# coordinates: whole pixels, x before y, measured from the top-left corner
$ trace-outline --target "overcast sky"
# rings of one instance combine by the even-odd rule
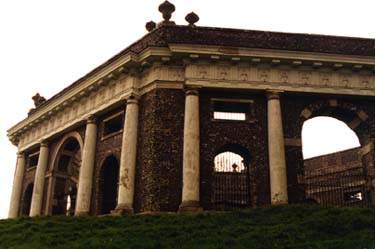
[[[7,217],[11,187],[13,178],[16,155],[16,149],[7,139],[6,130],[19,121],[26,117],[28,110],[33,107],[32,96],[37,92],[49,98],[147,33],[144,24],[151,20],[157,22],[161,21],[161,15],[157,9],[162,0],[31,0],[0,0],[0,79],[2,87],[0,102],[0,152],[1,158],[0,171],[0,218]],[[326,0],[304,1],[300,0],[263,0],[259,1],[245,0],[233,0],[229,1],[215,0],[170,0],[177,7],[172,19],[178,24],[186,24],[185,15],[193,11],[200,16],[199,26],[210,26],[275,31],[325,34],[375,38],[374,16],[375,1],[371,0],[342,1]]]

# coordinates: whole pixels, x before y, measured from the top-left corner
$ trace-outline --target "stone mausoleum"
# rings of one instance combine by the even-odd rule
[[[33,97],[35,105],[26,118],[9,129],[8,136],[11,142],[18,147],[17,163],[9,213],[10,218],[25,215],[81,215],[124,214],[147,212],[187,212],[203,210],[225,210],[275,204],[294,203],[309,199],[319,203],[337,203],[318,193],[334,193],[333,197],[342,202],[373,201],[375,117],[375,39],[258,31],[196,26],[199,17],[194,13],[186,15],[187,25],[177,25],[170,19],[175,7],[166,1],[158,7],[164,18],[160,23],[148,22],[146,35],[89,73],[47,100],[38,94]],[[301,132],[304,121],[319,116],[330,116],[342,121],[357,134],[362,147],[351,150],[304,161],[302,155]],[[349,189],[333,187],[327,192],[321,182],[336,182],[344,176],[356,176],[348,183]]]

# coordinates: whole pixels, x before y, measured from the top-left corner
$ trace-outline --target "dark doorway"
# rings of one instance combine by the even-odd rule
[[[107,214],[111,212],[111,210],[115,209],[117,202],[118,183],[119,171],[119,164],[117,160],[114,156],[109,156],[104,160],[102,167],[100,179],[101,180],[99,193],[101,198],[98,199],[101,200],[100,207],[100,214]]]
[[[32,183],[28,185],[25,191],[22,204],[22,216],[28,216],[30,212],[31,204],[33,189],[33,185]]]

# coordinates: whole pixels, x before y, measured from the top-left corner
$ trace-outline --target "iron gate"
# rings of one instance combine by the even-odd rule
[[[213,174],[213,200],[212,202],[215,210],[229,210],[243,208],[250,206],[250,189],[249,185],[250,181],[249,176],[249,167],[244,165],[242,161],[237,163],[233,163],[230,168],[227,163],[215,163],[215,170]]]

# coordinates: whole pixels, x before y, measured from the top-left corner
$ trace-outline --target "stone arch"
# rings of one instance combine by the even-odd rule
[[[117,202],[118,186],[119,172],[120,166],[118,158],[113,154],[108,154],[100,163],[99,179],[98,194],[98,214],[108,214],[115,209]]]
[[[74,131],[67,134],[61,139],[60,140],[56,146],[56,148],[53,155],[52,154],[51,166],[51,170],[54,170],[56,166],[56,161],[59,153],[66,142],[67,140],[72,139],[76,139],[81,149],[82,148],[83,148],[84,143],[82,138],[80,134],[77,132]]]
[[[334,118],[346,124],[355,133],[359,140],[361,146],[368,144],[371,140],[371,133],[369,132],[371,124],[369,116],[361,103],[350,102],[348,99],[339,99],[332,97],[318,100],[304,107],[297,115],[299,115],[295,123],[292,124],[292,130],[294,139],[286,139],[286,148],[285,146],[287,169],[289,202],[293,203],[302,201],[306,198],[303,185],[305,170],[305,161],[302,154],[302,129],[304,122],[310,119],[321,116],[326,116]]]
[[[309,105],[302,110],[299,116],[294,132],[298,138],[301,138],[301,135],[303,123],[309,119],[320,116],[326,116],[335,118],[345,123],[355,132],[359,139],[361,144],[366,143],[369,139],[369,134],[364,134],[357,129],[361,126],[368,126],[367,120],[369,116],[364,110],[360,108],[356,105],[352,103],[343,101],[333,98],[330,99],[317,101]]]
[[[230,152],[232,152],[241,156],[244,160],[244,163],[247,167],[249,164],[251,159],[251,155],[247,148],[239,144],[233,143],[229,143],[224,145],[223,145],[216,150],[214,154],[214,157],[219,154],[227,151]]]
[[[34,185],[33,182],[26,184],[26,186],[27,186],[24,191],[22,201],[21,212],[21,216],[28,216],[30,212],[31,204],[33,189]]]
[[[75,208],[80,168],[82,155],[83,141],[78,132],[70,132],[61,139],[56,148],[56,153],[54,154],[51,167],[53,172],[50,180],[54,183],[51,186],[51,193],[52,195],[48,198],[52,198],[50,210],[52,215],[73,215]]]

